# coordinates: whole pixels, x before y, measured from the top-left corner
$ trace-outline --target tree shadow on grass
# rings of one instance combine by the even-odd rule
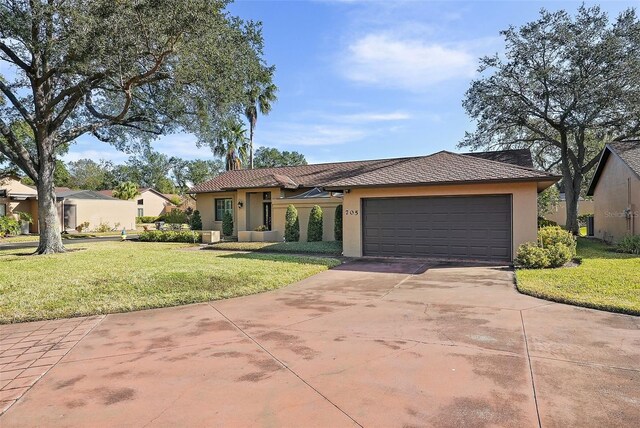
[[[338,266],[341,262],[337,258],[329,256],[311,256],[307,255],[285,254],[261,253],[251,252],[253,253],[230,253],[217,256],[223,258],[253,260],[265,261],[282,262],[304,264],[321,265],[331,267]]]
[[[578,255],[582,260],[589,259],[636,259],[640,258],[640,255],[618,252],[615,246],[606,243],[600,240],[592,238],[578,238]]]

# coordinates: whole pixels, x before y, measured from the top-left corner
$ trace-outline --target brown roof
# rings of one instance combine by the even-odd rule
[[[113,197],[113,190],[100,190],[97,192],[106,196]]]
[[[616,142],[607,144],[603,150],[596,170],[587,193],[588,196],[593,196],[596,186],[599,180],[607,160],[611,153],[617,155],[640,179],[640,141],[629,141],[627,142]]]
[[[333,189],[373,186],[382,186],[480,182],[491,181],[534,181],[555,182],[559,178],[548,173],[521,166],[485,159],[479,157],[442,151],[428,156],[322,164],[285,167],[229,171],[190,189],[191,193],[213,192],[246,188],[274,187],[285,188],[306,188],[319,187]]]
[[[531,153],[529,149],[514,149],[512,150],[491,151],[485,152],[479,152],[465,153],[465,155],[483,158],[484,159],[507,163],[530,168],[534,167]]]

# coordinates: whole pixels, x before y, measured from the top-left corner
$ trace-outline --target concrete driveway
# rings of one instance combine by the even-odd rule
[[[72,320],[1,326],[0,335],[5,350],[23,349],[22,362],[39,341],[32,338],[53,337],[60,330],[59,362],[38,363],[50,350],[23,369],[46,367],[48,371],[40,380],[18,383],[25,393],[0,418],[2,428],[17,426],[343,426],[542,427],[636,426],[640,418],[640,319],[552,303],[521,295],[513,287],[513,273],[507,268],[431,266],[419,261],[373,261],[354,261],[278,291],[212,303]],[[11,382],[26,378],[13,365],[12,380],[1,390],[8,401]]]

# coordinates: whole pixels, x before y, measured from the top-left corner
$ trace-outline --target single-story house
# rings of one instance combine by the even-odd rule
[[[56,188],[56,197],[62,230],[73,230],[85,222],[89,223],[88,230],[93,230],[102,224],[107,224],[113,229],[126,228],[130,230],[135,228],[135,222],[136,206],[134,201],[124,201],[103,195],[95,191],[81,190],[71,190],[67,188]],[[22,184],[17,177],[11,177],[0,181],[0,215],[6,215],[17,216],[16,212],[25,212],[31,215],[34,220],[30,227],[30,233],[38,233],[38,211],[37,192],[33,187]]]
[[[307,210],[316,204],[324,209],[324,240],[333,240],[333,212],[340,203],[343,207],[343,251],[345,256],[416,257],[512,261],[520,243],[537,240],[537,194],[558,181],[559,177],[532,168],[530,153],[526,150],[461,154],[443,151],[427,156],[244,170],[229,171],[194,187],[189,191],[195,194],[205,230],[221,230],[223,215],[230,212],[234,220],[234,233],[253,230],[262,225],[276,232],[277,240],[283,240],[284,214],[289,203],[298,207],[302,240],[306,239]]]
[[[134,201],[130,201],[122,200],[104,195],[96,191],[82,190],[71,190],[67,191],[55,193],[60,209],[59,214],[62,222],[63,230],[74,230],[79,226],[85,223],[89,224],[88,230],[94,230],[102,225],[106,225],[115,230],[120,230],[124,228],[128,230],[135,230],[136,226],[136,206]]]
[[[594,232],[595,236],[606,241],[616,241],[626,235],[640,235],[640,140],[631,142],[619,142],[607,144],[602,153],[587,194],[594,197]]]
[[[15,176],[0,178],[0,216],[10,216],[17,217],[17,212],[26,212],[36,218],[32,213],[37,213],[37,202],[36,198],[37,192],[33,187],[21,183],[19,177]],[[29,227],[31,232],[35,232],[38,226],[33,224]]]
[[[171,211],[177,207],[175,206],[171,200],[171,195],[165,195],[152,188],[139,188],[139,195],[135,198],[136,208],[136,214],[138,217],[147,216],[157,217]],[[113,190],[103,190],[99,193],[113,198]]]

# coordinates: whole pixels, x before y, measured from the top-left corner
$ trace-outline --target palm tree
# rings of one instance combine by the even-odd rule
[[[253,140],[255,127],[257,122],[258,112],[263,115],[267,115],[271,111],[272,105],[277,99],[276,93],[278,87],[272,83],[272,78],[273,70],[269,70],[265,75],[261,81],[256,81],[248,90],[246,94],[247,100],[247,104],[245,108],[245,115],[249,123],[249,168],[253,169],[254,164],[253,159],[254,150],[253,149]]]
[[[113,197],[124,200],[130,200],[135,198],[139,193],[137,184],[130,181],[125,181],[127,182],[122,182],[117,185],[113,191]]]
[[[214,155],[219,156],[225,159],[225,169],[228,171],[241,169],[243,163],[246,161],[249,144],[246,135],[246,131],[242,124],[238,121],[233,121],[225,126],[213,149]]]

